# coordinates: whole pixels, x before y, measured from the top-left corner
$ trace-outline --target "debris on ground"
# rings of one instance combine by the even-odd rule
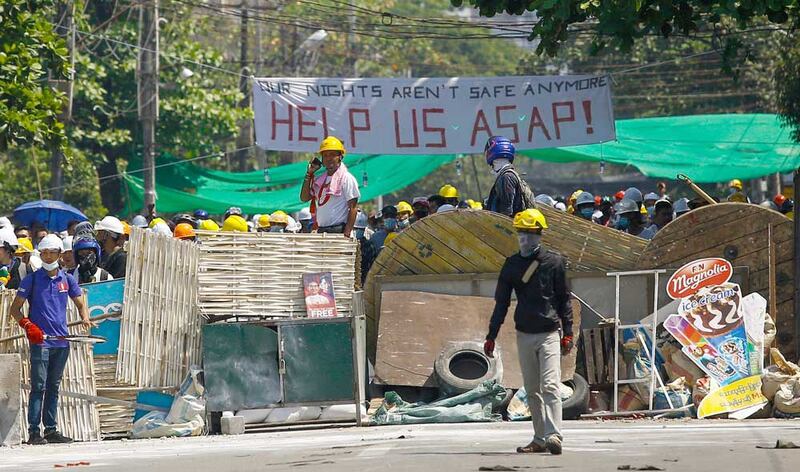
[[[494,466],[482,466],[478,468],[478,471],[505,471],[503,472],[512,471],[516,471],[522,469],[527,469],[531,467],[527,466],[515,466],[511,467],[500,465]]]
[[[776,442],[775,446],[769,446],[757,445],[756,448],[765,449],[800,449],[800,444],[789,441],[778,439]]]
[[[617,470],[630,471],[662,471],[666,469],[661,468],[651,465],[647,465],[636,467],[629,465],[622,465],[617,467]]]

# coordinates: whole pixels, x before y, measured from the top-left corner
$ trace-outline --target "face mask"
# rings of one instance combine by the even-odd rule
[[[518,232],[518,237],[520,249],[520,254],[524,257],[529,257],[534,254],[535,250],[539,247],[541,239],[541,235],[536,233],[528,232]]]
[[[42,262],[42,267],[47,271],[51,271],[56,269],[60,266],[59,265],[58,261],[50,263]]]
[[[82,255],[78,257],[79,269],[82,272],[93,272],[96,270],[97,260],[96,255],[93,251],[92,253]]]
[[[622,230],[626,230],[629,228],[630,224],[630,220],[628,217],[620,216],[617,221],[616,226],[617,229]]]
[[[279,233],[283,233],[285,228],[280,227],[276,226],[271,226],[269,232]]]
[[[384,228],[388,231],[394,231],[398,228],[398,223],[397,219],[393,218],[387,218],[385,219],[384,220]]]
[[[403,229],[404,229],[410,226],[410,221],[407,219],[403,220],[398,220],[398,228]]]
[[[594,209],[590,207],[586,208],[584,208],[580,210],[580,214],[584,219],[589,220],[591,219],[593,214],[594,214]]]
[[[415,215],[418,220],[428,216],[428,212],[424,210],[419,210],[414,212]]]
[[[654,215],[654,206],[648,206],[650,207],[646,207],[646,212],[647,210],[648,217],[652,219]]]
[[[503,168],[510,164],[510,160],[502,158],[497,158],[499,159],[495,159],[492,163],[492,174],[496,176],[497,175],[498,175]]]

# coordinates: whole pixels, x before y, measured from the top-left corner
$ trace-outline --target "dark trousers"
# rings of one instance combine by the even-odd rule
[[[31,389],[29,397],[28,412],[29,435],[38,434],[40,430],[39,425],[43,421],[45,429],[45,434],[56,431],[57,427],[58,394],[62,377],[69,354],[69,348],[48,348],[36,345],[30,345],[30,365]]]
[[[342,233],[344,232],[345,224],[340,224],[338,225],[329,226],[323,227],[319,227],[317,230],[318,233]]]

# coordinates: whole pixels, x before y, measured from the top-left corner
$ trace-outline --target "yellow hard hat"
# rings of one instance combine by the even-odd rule
[[[740,179],[734,179],[730,181],[729,186],[731,188],[733,188],[740,191],[743,190],[743,185]]]
[[[322,153],[324,151],[339,151],[344,155],[346,151],[343,144],[341,140],[333,136],[328,136],[320,143],[319,153]]]
[[[257,227],[260,228],[269,228],[270,226],[270,217],[268,214],[264,214],[259,216],[259,218],[257,222]]]
[[[648,215],[648,212],[645,206],[643,205],[641,205],[640,208],[640,214],[645,215],[645,216]]]
[[[126,221],[122,220],[124,221],[121,221],[123,228],[123,234],[130,236],[131,232],[131,228],[130,224]]]
[[[547,229],[548,227],[545,217],[539,209],[527,209],[521,212],[520,212],[515,215],[513,223],[514,228],[521,230],[528,230]]]
[[[149,227],[150,229],[154,228],[155,225],[159,223],[165,223],[166,225],[166,221],[164,219],[160,218],[155,218],[150,222]]]
[[[213,220],[211,219],[200,220],[198,227],[198,229],[202,230],[213,231],[219,231],[220,229],[219,225]]]
[[[471,209],[483,210],[483,205],[481,202],[477,201],[468,201],[469,204]]]
[[[444,198],[459,198],[459,194],[457,189],[453,186],[449,184],[445,184],[447,185],[442,186],[439,191],[439,195]]]
[[[400,201],[397,205],[397,211],[399,214],[406,213],[410,214],[413,213],[413,209],[411,205],[407,202],[403,201]]]
[[[21,255],[27,253],[33,253],[33,247],[31,239],[27,237],[18,238],[18,248],[15,253],[15,255]]]
[[[571,195],[568,201],[570,204],[574,204],[574,203],[579,195],[584,192],[582,189],[578,189]]]
[[[244,232],[248,232],[249,229],[246,220],[242,217],[238,215],[230,215],[223,223],[222,231]]]
[[[389,243],[399,235],[400,234],[396,232],[392,232],[388,234],[387,234],[384,240],[384,246],[388,245]]]
[[[281,224],[288,225],[288,216],[285,212],[281,210],[277,210],[270,215],[269,218],[270,223],[275,224]]]

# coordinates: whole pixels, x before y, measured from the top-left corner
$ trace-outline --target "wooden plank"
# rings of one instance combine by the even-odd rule
[[[434,231],[436,229],[426,225],[420,225],[414,229],[412,224],[413,232],[409,231],[409,235],[413,240],[419,244],[429,245],[431,250],[457,269],[453,272],[468,272],[473,273],[479,271],[478,266],[467,258],[456,249],[449,246],[446,241],[442,241],[438,236],[438,232]],[[406,235],[404,231],[398,238],[404,239]]]
[[[584,355],[584,364],[586,369],[587,381],[590,385],[598,383],[596,375],[593,350],[593,334],[594,328],[584,329],[583,332],[582,340]]]

